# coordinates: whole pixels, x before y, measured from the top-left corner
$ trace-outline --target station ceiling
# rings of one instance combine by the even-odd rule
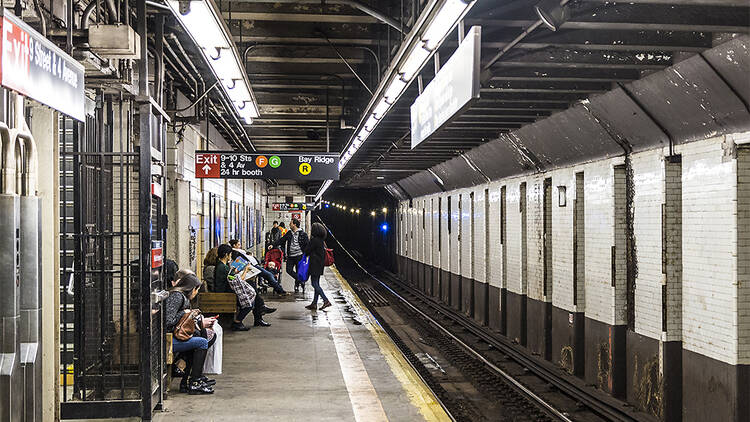
[[[537,19],[533,0],[479,0],[464,21],[466,29],[473,25],[482,26],[482,67],[485,71],[480,101],[430,140],[410,150],[409,107],[419,92],[414,82],[343,171],[338,186],[355,188],[387,185],[455,157],[503,135],[567,109],[590,96],[602,94],[684,60],[740,34],[750,33],[750,5],[747,0],[686,0],[570,1],[568,19],[555,33],[541,25],[507,51],[503,50]],[[257,151],[323,151],[342,152],[400,42],[418,12],[410,1],[289,1],[217,0],[241,54],[245,56],[247,72],[260,107],[261,117],[245,128]],[[455,30],[439,49],[441,63],[448,59],[458,44]],[[434,66],[426,65],[421,74],[425,87],[434,76]],[[309,184],[308,192],[313,194],[320,184]]]

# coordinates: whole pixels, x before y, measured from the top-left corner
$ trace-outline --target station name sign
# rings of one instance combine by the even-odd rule
[[[29,97],[73,118],[81,121],[85,119],[84,69],[82,65],[6,9],[0,8],[2,39],[0,46],[0,79],[2,86]]]
[[[481,27],[476,26],[471,28],[469,32],[451,57],[440,69],[433,80],[425,87],[423,91],[416,99],[410,108],[411,122],[411,148],[414,148],[427,139],[459,115],[475,101],[480,97],[480,73]]]
[[[339,180],[339,155],[335,153],[307,153],[303,154],[281,153],[269,153],[263,154],[228,151],[196,151],[195,160],[195,174],[197,178],[252,179],[282,179],[305,180]]]

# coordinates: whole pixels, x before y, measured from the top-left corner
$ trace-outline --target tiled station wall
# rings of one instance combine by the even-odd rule
[[[569,314],[572,322],[575,314],[607,326],[621,326],[657,345],[661,342],[681,342],[681,349],[729,365],[750,365],[750,297],[748,253],[750,202],[750,151],[742,143],[750,134],[722,136],[676,146],[674,153],[682,159],[671,160],[667,148],[631,154],[627,164],[625,156],[496,181],[478,186],[435,194],[400,202],[398,212],[398,255],[426,265],[425,273],[434,274],[441,269],[442,279],[457,277],[475,282],[474,291],[488,282],[492,296],[502,290],[550,305]],[[632,171],[632,224],[634,292],[628,301],[627,251],[628,171]],[[495,327],[502,300],[492,298],[488,322],[477,308],[473,317],[502,332],[512,327]],[[545,178],[551,186],[548,211],[550,233],[544,234],[544,198]],[[455,299],[425,286],[427,292],[453,306]],[[629,372],[639,365],[629,343],[627,356]],[[545,236],[550,249],[545,270]],[[689,382],[689,362],[685,362],[685,383]],[[632,390],[638,386],[627,385],[628,401]],[[437,286],[437,281],[429,281],[423,285]],[[628,317],[630,301],[633,316]]]
[[[203,258],[208,250],[215,246],[212,231],[217,232],[222,243],[234,238],[240,239],[244,248],[259,256],[263,254],[264,233],[268,230],[266,214],[266,184],[261,180],[239,180],[203,179],[195,177],[195,150],[226,150],[231,149],[219,136],[212,136],[213,142],[209,142],[191,126],[187,126],[181,141],[172,133],[168,142],[167,196],[168,200],[167,210],[170,221],[170,229],[167,234],[176,242],[193,244],[187,248],[171,248],[179,251],[179,256],[171,255],[168,251],[168,257],[176,260],[179,267],[188,267],[201,274]],[[174,192],[180,184],[187,184],[186,194],[174,196]],[[173,224],[177,220],[188,224]],[[180,217],[188,209],[189,214]],[[213,226],[211,216],[215,216]]]

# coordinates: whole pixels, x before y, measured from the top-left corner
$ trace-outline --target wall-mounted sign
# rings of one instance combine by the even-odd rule
[[[295,211],[302,211],[307,209],[307,204],[301,203],[272,203],[272,211],[279,211],[283,212],[286,211],[290,212]]]
[[[2,43],[0,47],[0,80],[3,86],[27,96],[71,117],[81,121],[85,120],[84,67],[13,14],[5,9],[0,9],[1,18]]]
[[[280,153],[276,154],[270,153],[264,154],[246,153],[227,151],[196,151],[195,166],[195,175],[199,178],[254,179],[272,179],[317,180],[339,180],[338,166],[339,155],[335,153],[312,153],[300,154]]]
[[[441,68],[435,77],[415,100],[411,107],[411,149],[415,147],[446,125],[479,98],[480,92],[480,80],[479,76],[481,43],[481,28],[476,26],[471,28],[469,32],[451,57]]]

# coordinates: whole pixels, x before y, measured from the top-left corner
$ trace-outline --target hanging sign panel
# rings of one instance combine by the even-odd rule
[[[339,180],[338,166],[339,160],[339,155],[335,153],[307,153],[303,154],[283,153],[275,154],[271,153],[261,154],[226,151],[196,151],[195,162],[195,173],[197,178],[252,179],[282,179],[305,180]]]
[[[416,99],[410,108],[411,124],[411,148],[413,149],[446,125],[479,98],[480,92],[480,73],[481,27],[476,26],[471,28],[469,32],[451,57],[440,69],[437,74]]]
[[[2,86],[18,92],[71,117],[81,121],[85,120],[84,67],[9,11],[0,8],[1,19],[2,43],[0,47],[0,79]]]
[[[303,203],[272,203],[272,211],[288,211],[288,212],[305,210],[307,209],[307,205]]]

